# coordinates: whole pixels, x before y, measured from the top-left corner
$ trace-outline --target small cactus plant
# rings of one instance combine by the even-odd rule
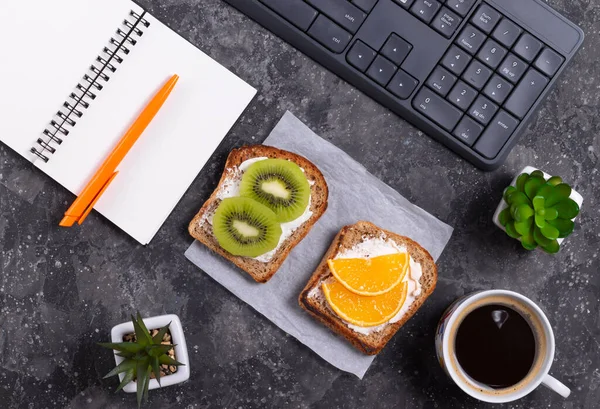
[[[546,180],[543,172],[536,170],[531,173],[523,173],[517,178],[516,186],[510,186],[505,189],[503,197],[508,207],[499,213],[499,223],[503,226],[510,237],[520,240],[524,249],[533,250],[539,247],[549,253],[557,253],[560,249],[559,238],[565,238],[573,232],[575,224],[573,220],[579,213],[580,209],[578,204],[570,198],[572,190],[570,186],[562,181],[560,177],[555,176]]]
[[[152,373],[160,385],[160,378],[161,374],[160,365],[179,366],[184,365],[169,356],[168,352],[176,346],[169,344],[163,344],[163,337],[167,333],[170,324],[160,329],[156,335],[152,337],[138,311],[137,318],[131,317],[133,323],[136,340],[135,342],[107,343],[99,343],[100,346],[117,351],[119,356],[125,358],[124,361],[107,374],[105,378],[117,375],[121,373],[126,373],[117,389],[118,392],[130,382],[135,381],[137,384],[137,398],[138,408],[141,407],[142,400],[147,400],[149,384]]]

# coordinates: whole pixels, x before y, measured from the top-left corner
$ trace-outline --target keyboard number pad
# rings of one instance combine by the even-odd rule
[[[456,41],[456,43],[472,55],[475,55],[486,40],[486,35],[482,32],[476,28],[471,25],[467,25],[460,34]]]
[[[480,95],[477,99],[472,105],[469,111],[469,115],[475,119],[483,125],[487,125],[491,120],[493,116],[498,110],[498,106],[493,103],[485,97]]]
[[[459,81],[454,87],[448,96],[448,100],[458,107],[465,111],[469,108],[478,94],[477,91],[468,85],[461,81]]]
[[[442,67],[437,67],[427,81],[427,85],[432,89],[442,96],[446,96],[450,90],[453,86],[457,79],[456,77]]]
[[[499,73],[514,84],[516,84],[521,78],[527,69],[527,63],[526,63],[518,57],[513,54],[509,54],[505,59],[498,69]]]
[[[504,102],[513,88],[511,84],[501,77],[495,74],[490,81],[489,81],[484,90],[484,94],[489,98],[496,103],[501,104]]]
[[[475,3],[467,0],[448,0],[439,7],[438,15],[448,14],[444,18],[432,20],[431,26],[442,34],[451,37],[447,22],[451,20],[469,18],[467,23],[439,62],[413,101],[413,108],[446,130],[458,140],[486,158],[491,159],[496,157],[535,104],[564,63],[564,57],[488,4],[481,4],[470,17],[468,10]],[[411,7],[421,7],[424,2],[415,1]]]
[[[482,61],[490,67],[495,69],[500,63],[506,54],[507,50],[493,40],[489,39],[484,45],[478,54],[477,58]]]
[[[465,82],[479,90],[481,90],[487,82],[492,75],[492,71],[482,63],[480,61],[474,60],[469,66],[465,72],[462,77]]]
[[[442,61],[442,65],[456,75],[460,75],[465,69],[469,63],[471,58],[466,52],[455,46],[451,46],[451,47]]]

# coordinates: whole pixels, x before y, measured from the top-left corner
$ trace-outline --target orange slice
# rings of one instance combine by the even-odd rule
[[[356,294],[350,291],[338,281],[325,282],[321,285],[328,304],[339,317],[352,324],[363,327],[370,327],[379,325],[387,322],[399,312],[406,299],[408,290],[408,283],[405,282],[400,285],[395,286],[392,290],[384,294],[376,296],[364,296]]]
[[[392,254],[370,258],[328,259],[329,268],[336,279],[350,291],[360,295],[373,296],[384,294],[390,291],[402,282],[408,272],[409,264],[409,257],[408,253],[396,253]]]

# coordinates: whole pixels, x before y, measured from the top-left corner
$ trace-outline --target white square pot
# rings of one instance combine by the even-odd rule
[[[144,318],[143,322],[150,331],[161,328],[170,324],[169,328],[172,338],[171,343],[175,345],[175,359],[180,362],[185,366],[179,366],[177,372],[171,375],[161,377],[161,384],[163,387],[177,384],[188,380],[190,376],[190,371],[189,358],[184,334],[181,322],[177,315],[172,314],[148,318]],[[111,339],[113,343],[119,343],[123,342],[123,337],[128,334],[134,333],[134,324],[130,321],[118,325],[112,328],[111,333]],[[137,391],[137,382],[131,382],[122,389],[128,393],[133,393]],[[161,387],[156,379],[151,379],[149,383],[149,390],[155,389]],[[116,366],[120,364],[125,358],[116,355],[114,350]],[[120,372],[119,377],[121,382],[125,374]]]
[[[502,197],[493,217],[493,221],[498,227],[504,231],[507,231],[501,224],[499,220],[499,215],[502,211],[508,207],[507,203],[505,202],[503,197]],[[527,166],[520,172],[516,175],[510,185],[516,187],[516,183],[519,176],[524,173],[531,173],[537,169],[531,166]],[[583,197],[579,193],[574,190],[572,190],[570,198],[576,202],[579,206],[581,208],[583,201]],[[542,171],[544,174],[544,178],[547,180],[552,176]],[[566,239],[562,238],[557,239],[559,246]],[[574,217],[573,221],[577,220]]]

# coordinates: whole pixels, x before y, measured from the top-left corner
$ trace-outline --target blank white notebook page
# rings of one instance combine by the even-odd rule
[[[180,79],[164,106],[117,169],[119,173],[94,208],[141,243],[148,244],[214,151],[255,95],[254,89],[147,13],[143,18],[150,23],[149,27],[139,26],[143,33],[135,45],[128,45],[130,51],[121,64],[115,63],[116,72],[107,72],[110,78],[104,85],[81,118],[74,118],[77,122],[47,163],[37,159],[34,164],[75,194],[80,192],[106,157],[153,96],[173,74],[178,74]],[[87,68],[100,53],[132,9],[140,14],[144,11],[132,2],[124,0],[95,1],[97,10],[118,5],[114,17],[94,44],[88,44],[83,47],[91,57],[81,63],[50,109],[42,117],[48,122],[58,107],[81,79]],[[48,124],[43,121],[28,132],[37,138],[36,133]]]
[[[0,140],[31,161],[38,158],[29,152],[42,132],[84,74],[87,67],[93,62],[131,8],[130,1],[110,0],[0,0],[0,47],[2,54],[0,61],[0,118],[2,125]]]

